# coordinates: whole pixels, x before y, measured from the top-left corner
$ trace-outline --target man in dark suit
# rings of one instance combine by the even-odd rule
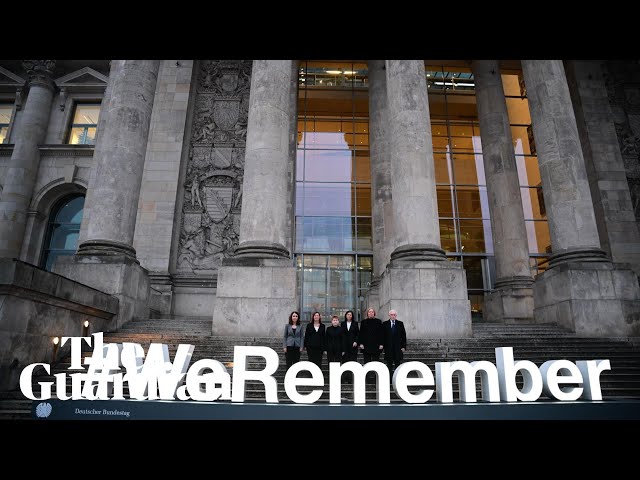
[[[389,310],[389,320],[383,322],[383,332],[385,359],[387,365],[391,376],[393,375],[394,369],[398,367],[403,361],[403,355],[406,348],[406,332],[403,322],[397,319],[397,312],[394,310]]]

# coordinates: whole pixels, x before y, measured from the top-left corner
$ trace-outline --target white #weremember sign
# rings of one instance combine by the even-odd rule
[[[136,343],[103,343],[103,333],[92,334],[94,342],[93,355],[82,360],[81,344],[83,340],[91,347],[92,337],[62,337],[61,345],[71,340],[71,373],[55,373],[55,381],[40,381],[40,396],[36,396],[32,390],[33,370],[40,365],[50,375],[50,364],[34,363],[24,368],[20,377],[20,387],[23,394],[31,400],[51,399],[54,382],[56,397],[61,400],[124,400],[124,383],[128,385],[130,398],[138,400],[179,400],[244,402],[247,382],[262,382],[265,402],[278,403],[277,382],[274,375],[279,366],[279,356],[272,348],[261,346],[234,346],[233,379],[221,361],[202,358],[189,367],[194,350],[194,345],[180,344],[171,363],[167,344],[151,343],[146,355],[141,345]],[[457,375],[460,402],[476,403],[476,378],[480,380],[481,400],[493,402],[537,401],[543,392],[547,397],[562,401],[584,400],[602,400],[600,376],[603,371],[611,369],[610,360],[550,360],[538,367],[529,360],[514,360],[512,347],[497,347],[495,364],[488,361],[472,361],[435,362],[435,376],[426,363],[412,361],[401,364],[390,379],[389,371],[385,363],[374,361],[364,365],[353,361],[342,364],[333,361],[329,365],[329,403],[341,404],[341,375],[346,372],[353,372],[354,404],[365,404],[365,377],[368,372],[376,372],[378,403],[390,403],[390,382],[397,396],[406,403],[417,404],[428,402],[435,392],[439,403],[453,403],[453,377]],[[311,404],[320,398],[326,385],[322,370],[312,362],[302,361],[290,367],[285,374],[284,387],[288,398],[296,403]],[[248,369],[247,359],[251,357],[262,358],[267,364],[260,370]],[[521,374],[524,381],[520,389],[516,382],[516,373]],[[304,392],[297,390],[301,386],[318,387]],[[67,388],[67,374],[71,379],[71,393]],[[299,377],[301,371],[309,372],[311,376]]]

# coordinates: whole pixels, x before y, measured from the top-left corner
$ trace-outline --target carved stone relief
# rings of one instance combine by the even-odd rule
[[[640,76],[640,67],[628,61],[607,61],[604,71],[609,101],[614,115],[614,122],[622,156],[624,163],[632,201],[637,222],[640,222],[640,85],[637,80]]]
[[[209,275],[216,272],[223,258],[233,256],[238,243],[248,115],[251,68],[252,62],[248,60],[208,60],[200,62],[186,176],[184,184],[182,218],[177,265],[178,272],[200,275]]]

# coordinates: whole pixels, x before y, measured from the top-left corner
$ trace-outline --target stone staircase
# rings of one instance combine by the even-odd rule
[[[601,383],[603,399],[640,399],[640,338],[584,338],[552,325],[509,325],[478,323],[473,325],[474,333],[473,338],[409,340],[405,361],[420,361],[426,363],[435,374],[435,361],[463,361],[486,360],[495,364],[495,347],[513,347],[515,360],[527,359],[539,365],[548,360],[566,359],[573,361],[579,360],[610,359],[612,369],[601,374]],[[153,319],[130,322],[118,331],[104,334],[104,343],[132,342],[141,344],[146,350],[150,342],[167,344],[172,359],[179,344],[194,344],[195,348],[191,363],[204,358],[216,359],[230,367],[233,361],[233,348],[237,345],[257,345],[272,347],[280,355],[280,366],[275,375],[278,381],[278,397],[281,403],[290,402],[282,386],[286,370],[281,337],[224,337],[211,335],[211,319],[185,318],[181,319]],[[18,391],[0,392],[0,419],[13,419],[30,418],[31,401],[27,399]],[[264,402],[264,386],[259,382],[247,382],[246,401]],[[66,356],[52,367],[52,374],[66,372],[71,360]],[[353,399],[353,385],[343,383],[341,392],[344,403],[351,403]],[[261,369],[265,361],[251,357],[248,362],[249,369]],[[34,379],[34,392],[40,392],[37,382],[54,380],[53,376],[41,375]],[[367,402],[375,400],[374,385],[367,385]],[[328,386],[323,393],[319,402],[329,402]],[[325,354],[323,372],[328,379],[328,368]],[[454,376],[454,397],[457,401],[457,380]],[[401,402],[391,390],[392,403]],[[312,387],[300,387],[301,392]],[[300,358],[306,361],[306,352]],[[128,390],[125,384],[125,397]]]

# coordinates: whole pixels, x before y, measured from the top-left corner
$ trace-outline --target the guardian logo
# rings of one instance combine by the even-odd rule
[[[272,348],[257,346],[234,346],[233,380],[222,363],[212,359],[200,359],[190,366],[194,345],[179,345],[172,363],[169,358],[168,345],[151,343],[145,357],[143,347],[138,343],[103,344],[101,332],[90,337],[62,337],[61,346],[71,339],[71,392],[67,391],[67,373],[55,373],[55,381],[39,381],[41,393],[38,399],[32,389],[33,369],[40,365],[50,374],[50,364],[35,363],[26,367],[20,375],[20,388],[26,397],[33,400],[46,400],[52,398],[52,385],[56,383],[55,394],[59,400],[124,400],[124,383],[128,385],[130,398],[140,400],[180,400],[244,402],[247,381],[260,381],[264,386],[266,402],[279,402],[275,373],[279,366],[279,356]],[[390,380],[397,396],[407,403],[416,404],[429,402],[435,392],[439,403],[453,403],[453,376],[458,378],[460,402],[471,403],[477,402],[476,381],[480,381],[481,399],[488,402],[537,401],[543,392],[547,397],[562,401],[584,400],[602,400],[600,376],[603,371],[611,369],[609,360],[549,360],[539,367],[529,360],[514,361],[512,346],[495,348],[497,362],[481,361],[435,362],[435,376],[427,364],[415,361],[403,363],[395,370],[391,380],[387,366],[381,362],[371,362],[364,365],[353,361],[343,363],[330,362],[328,379],[330,403],[341,403],[341,378],[343,373],[352,372],[354,380],[354,404],[365,404],[365,378],[368,371],[377,374],[377,403],[390,404]],[[286,395],[295,403],[315,403],[321,396],[326,383],[322,370],[311,362],[303,361],[295,364],[286,372],[284,383]],[[262,370],[247,369],[247,359],[251,357],[259,357],[267,363]],[[90,347],[94,339],[94,354],[81,360],[81,342],[86,341]],[[50,403],[40,403],[35,411],[39,417],[46,417],[52,412]],[[299,386],[318,387],[306,392],[297,391]],[[517,387],[516,374],[523,377],[523,387]],[[304,377],[297,377],[301,371],[308,372]]]

